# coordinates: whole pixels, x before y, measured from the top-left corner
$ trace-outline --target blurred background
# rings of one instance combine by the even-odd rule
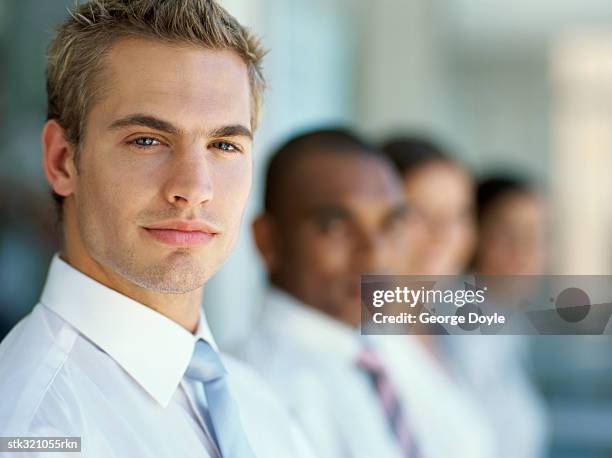
[[[527,176],[548,194],[552,210],[552,274],[612,274],[611,224],[612,168],[612,3],[608,0],[452,0],[223,0],[222,5],[261,35],[269,53],[264,63],[269,85],[265,100],[263,121],[255,139],[255,184],[244,217],[243,232],[234,254],[207,286],[205,305],[214,333],[222,346],[230,346],[249,327],[264,290],[264,273],[250,237],[250,222],[260,207],[263,173],[268,152],[297,131],[330,124],[349,124],[375,142],[396,133],[418,133],[440,141],[477,176],[491,169],[513,171]],[[44,54],[53,26],[61,21],[74,0],[0,0],[0,337],[37,302],[50,259],[57,246],[52,200],[41,170],[39,136],[45,115]],[[612,449],[612,342],[607,336],[578,337],[534,337],[531,348],[532,374],[551,412],[553,439],[550,457],[611,457]]]

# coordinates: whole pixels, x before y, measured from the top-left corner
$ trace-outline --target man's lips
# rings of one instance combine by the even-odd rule
[[[219,232],[219,231],[208,224],[201,221],[191,220],[175,220],[149,225],[143,227],[148,234],[156,240],[165,244],[175,246],[190,247],[202,245],[211,241]]]

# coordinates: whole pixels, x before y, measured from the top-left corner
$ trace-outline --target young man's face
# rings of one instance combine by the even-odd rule
[[[250,88],[246,66],[237,53],[131,38],[118,41],[104,60],[103,93],[88,113],[72,195],[64,204],[66,244],[72,244],[82,256],[87,256],[139,286],[159,292],[178,293],[191,291],[201,287],[225,259],[234,245],[251,182]]]

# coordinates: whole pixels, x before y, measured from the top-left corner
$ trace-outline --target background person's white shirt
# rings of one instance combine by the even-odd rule
[[[291,296],[272,288],[253,334],[238,351],[238,355],[247,361],[266,378],[297,419],[320,458],[393,458],[403,456],[390,430],[371,381],[356,364],[359,352],[365,341],[358,331],[304,305]],[[448,427],[454,427],[461,417],[464,404],[454,400],[452,392],[435,393],[448,387],[437,378],[432,378],[433,389],[420,393],[432,372],[431,368],[419,367],[421,361],[412,362],[404,358],[410,352],[400,353],[401,357],[394,363],[392,357],[386,361],[401,365],[408,364],[407,372],[397,371],[387,368],[397,394],[400,400],[412,400],[415,395],[424,397],[413,406],[404,402],[403,409],[423,458],[489,458],[486,434],[479,429],[479,421],[470,426],[472,415],[464,408],[466,424],[449,436]],[[420,383],[414,385],[402,375],[419,371]],[[454,444],[447,440],[442,448],[439,442],[450,437],[457,439]],[[459,409],[452,413],[446,409]]]
[[[195,336],[164,316],[95,281],[73,268],[56,256],[53,260],[40,302],[11,332],[0,345],[0,436],[82,436],[82,456],[93,457],[159,458],[218,457],[217,452],[195,407],[192,382],[183,377],[191,358],[196,340],[201,337],[217,348],[203,315]],[[238,405],[244,429],[255,455],[266,458],[311,457],[309,447],[280,404],[261,380],[241,363],[231,358],[223,357],[232,394]],[[79,454],[67,453],[68,458]],[[28,456],[19,452],[16,457]]]
[[[528,342],[526,336],[516,335],[474,335],[472,336],[440,336],[452,369],[458,377],[462,377],[466,387],[472,390],[479,407],[489,422],[494,432],[498,448],[495,455],[499,458],[542,458],[548,455],[550,436],[549,420],[544,403],[533,383],[528,372]]]
[[[488,419],[481,413],[475,400],[442,364],[424,346],[415,335],[376,335],[368,337],[378,351],[400,389],[399,394],[410,408],[416,420],[414,427],[417,435],[427,447],[428,457],[479,458],[498,458],[495,432],[489,424]]]

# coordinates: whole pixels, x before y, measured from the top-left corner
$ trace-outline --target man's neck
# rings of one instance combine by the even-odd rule
[[[75,256],[68,250],[64,249],[60,254],[61,258],[73,267],[89,277],[115,291],[160,313],[178,324],[193,334],[196,332],[200,316],[200,309],[203,293],[203,287],[193,291],[179,294],[161,293],[143,288],[131,282],[107,267],[97,262],[90,257]]]

